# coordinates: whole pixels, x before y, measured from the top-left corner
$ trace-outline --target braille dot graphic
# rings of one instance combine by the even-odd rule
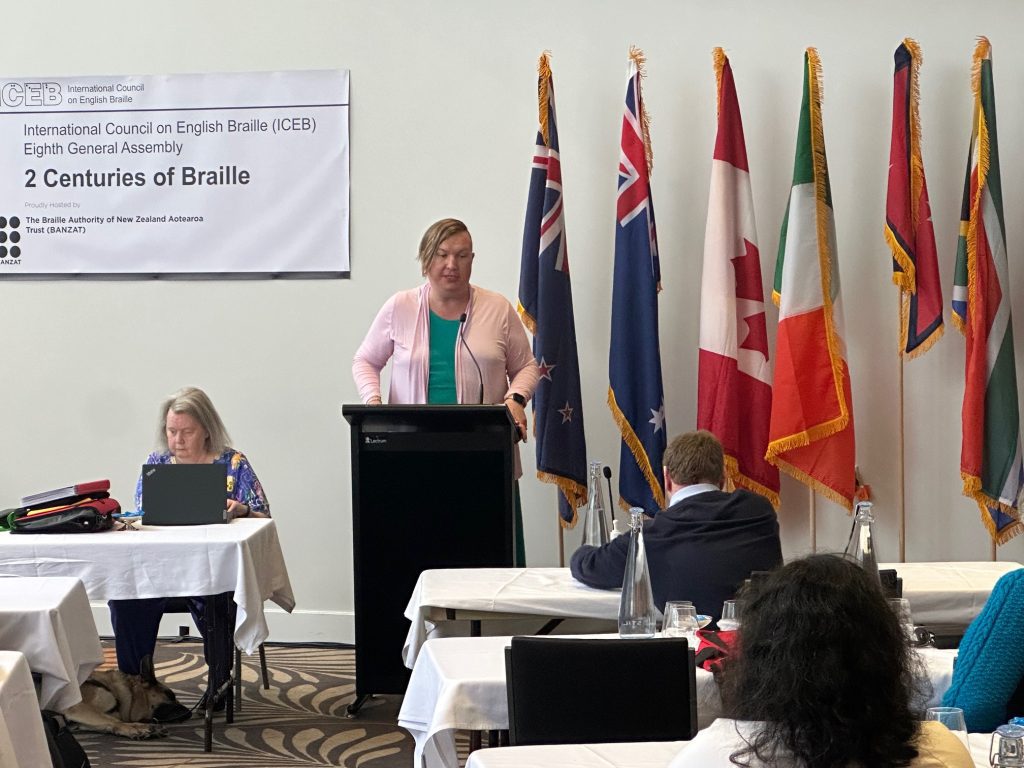
[[[15,231],[10,234],[10,239],[12,243],[16,243],[20,242],[20,236],[21,238],[20,232]]]
[[[0,216],[0,228],[6,228],[7,226],[7,221],[6,217]]]
[[[20,246],[13,246],[10,251],[12,258],[19,258],[21,254]]]
[[[0,258],[4,258],[6,257],[8,252],[6,246],[0,246]]]
[[[0,244],[5,243],[7,242],[8,238],[7,232],[2,230],[0,230]]]
[[[20,225],[20,219],[15,216],[10,219],[9,223],[11,228],[18,228]]]

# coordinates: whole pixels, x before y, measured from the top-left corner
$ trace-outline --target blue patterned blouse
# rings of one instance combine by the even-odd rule
[[[229,448],[212,463],[227,464],[227,499],[233,499],[245,505],[253,512],[259,512],[269,517],[270,513],[269,504],[260,482],[247,458],[239,451]],[[168,452],[155,452],[150,454],[145,464],[173,464],[173,456]],[[135,494],[136,509],[142,510],[142,476],[140,473]]]

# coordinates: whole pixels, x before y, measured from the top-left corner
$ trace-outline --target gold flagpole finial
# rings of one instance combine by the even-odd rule
[[[546,146],[550,146],[549,111],[549,105],[550,83],[552,75],[550,64],[550,51],[545,50],[541,55],[538,62],[538,101],[540,130]]]
[[[642,96],[642,82],[646,75],[646,57],[642,50],[635,45],[631,45],[629,55],[630,60],[637,70],[637,113],[643,139],[649,179],[653,171],[653,150],[650,138],[650,119],[645,107]]]
[[[729,61],[722,47],[715,47],[713,50],[713,60],[716,82],[717,113],[720,117],[721,99],[722,79],[724,68]]]

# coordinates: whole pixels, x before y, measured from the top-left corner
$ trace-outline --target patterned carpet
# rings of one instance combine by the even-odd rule
[[[401,696],[378,696],[367,701],[356,720],[345,718],[345,708],[355,697],[355,651],[351,648],[327,648],[266,645],[266,654],[270,677],[270,690],[264,690],[259,679],[259,656],[243,657],[242,712],[236,709],[234,724],[227,726],[221,713],[215,717],[213,753],[203,753],[203,722],[200,713],[184,723],[168,726],[169,737],[146,741],[134,741],[105,734],[77,731],[76,736],[87,752],[93,768],[161,767],[232,768],[238,767],[301,768],[312,766],[346,766],[353,768],[408,768],[412,765],[413,739],[395,724]],[[178,643],[160,641],[156,655],[156,676],[173,689],[183,705],[194,706],[205,687],[206,673],[201,644],[189,641]],[[111,643],[103,641],[108,665],[115,666]]]

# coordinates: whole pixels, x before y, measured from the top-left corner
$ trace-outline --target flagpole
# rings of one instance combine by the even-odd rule
[[[990,553],[991,559],[994,563],[997,559],[997,547],[996,540],[992,537],[990,544],[990,548],[991,546]]]
[[[898,527],[899,562],[905,562],[905,490],[904,435],[904,357],[901,347],[899,351],[898,385]],[[898,322],[902,324],[902,313],[904,297],[902,289],[897,292],[899,303],[899,313]]]
[[[811,552],[816,553],[816,502],[814,488],[808,488],[809,496],[809,520],[810,542]]]
[[[556,507],[556,522],[558,529],[559,567],[565,567],[564,548],[564,530],[559,516],[557,512],[557,504]]]

